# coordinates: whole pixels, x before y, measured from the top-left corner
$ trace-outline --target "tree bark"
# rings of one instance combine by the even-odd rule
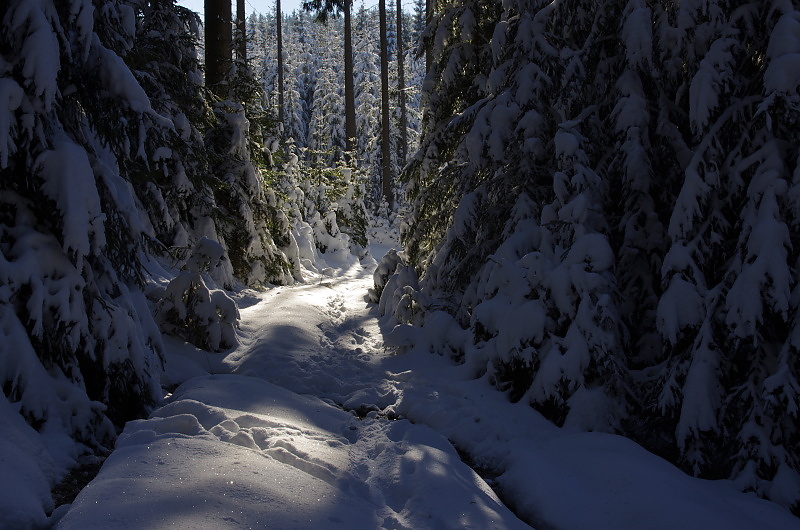
[[[245,4],[245,0],[237,0],[237,31],[238,35],[237,52],[238,60],[244,64],[246,64],[247,59],[246,44],[246,27]]]
[[[227,75],[231,63],[232,41],[232,33],[231,29],[232,17],[230,0],[205,0],[204,6],[205,14],[205,38],[206,86],[212,87],[222,82]]]
[[[433,15],[434,5],[433,7],[434,0],[426,0],[426,26],[429,27],[432,21]],[[432,44],[427,46],[426,47],[425,55],[426,61],[426,74],[431,71],[432,61]]]
[[[277,53],[278,69],[277,80],[278,88],[278,120],[280,124],[284,125],[284,79],[283,48],[282,21],[281,0],[276,0],[276,22],[277,44]]]
[[[397,52],[398,74],[398,84],[400,115],[400,142],[398,151],[401,167],[405,165],[407,154],[407,118],[404,63],[403,28],[402,0],[397,0],[396,4],[397,20]]]
[[[352,0],[304,0],[302,5],[305,11],[317,11],[317,21],[325,22],[331,14],[336,15],[341,11],[344,17],[344,60],[345,132],[346,136],[345,143],[345,161],[352,166],[358,162],[349,156],[355,152],[356,125],[355,114],[355,89],[354,84],[351,10]]]
[[[390,123],[389,111],[390,109],[389,96],[388,53],[387,31],[386,0],[379,0],[380,50],[381,76],[381,119],[382,123],[381,140],[382,174],[382,193],[390,209],[393,209],[392,179],[391,170],[392,166],[389,139],[390,133],[389,129]]]
[[[345,99],[345,121],[346,149],[347,153],[346,158],[347,163],[352,165],[356,164],[356,160],[350,160],[351,154],[355,152],[356,127],[355,110],[355,99],[353,53],[352,43],[351,0],[344,0],[344,65]]]

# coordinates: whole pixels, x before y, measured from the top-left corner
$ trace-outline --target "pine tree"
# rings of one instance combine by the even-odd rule
[[[419,41],[426,24],[426,0],[415,0],[414,4],[413,19],[413,26],[414,40]]]
[[[400,132],[400,137],[398,153],[398,157],[400,160],[400,167],[404,167],[407,156],[408,143],[407,134],[407,113],[406,94],[405,71],[405,47],[403,42],[405,33],[403,29],[404,19],[403,21],[402,3],[398,1],[396,7],[396,20],[398,41],[397,60],[397,68],[398,106],[400,110],[399,128]]]
[[[784,1],[769,4],[710,2],[691,4],[628,2],[493,3],[475,0],[441,7],[423,37],[431,58],[425,82],[421,145],[405,174],[413,204],[405,239],[410,261],[423,273],[415,299],[417,315],[445,308],[473,333],[473,343],[452,354],[517,399],[525,399],[554,422],[627,434],[695,475],[727,479],[797,511],[800,492],[798,451],[797,256],[798,77],[792,74],[800,31],[797,9]]]
[[[187,248],[204,235],[214,239],[213,224],[213,197],[205,182],[209,172],[209,162],[205,152],[203,131],[213,119],[213,114],[203,96],[202,77],[196,46],[199,30],[199,20],[196,15],[167,1],[152,1],[143,5],[132,51],[126,57],[126,61],[147,95],[154,110],[175,124],[175,128],[152,128],[147,137],[146,149],[153,157],[121,161],[124,173],[137,176],[132,181],[153,229],[152,251]]]
[[[284,93],[284,63],[283,40],[283,14],[281,8],[281,4],[280,0],[276,0],[276,44],[277,66],[278,71],[277,76],[278,110],[278,121],[283,126],[285,122]]]
[[[0,6],[3,56],[0,60],[0,92],[7,103],[0,111],[0,248],[2,261],[0,371],[4,395],[33,428],[74,438],[85,449],[100,451],[114,442],[115,426],[140,415],[160,399],[161,342],[143,295],[142,240],[147,232],[132,185],[135,175],[125,173],[127,167],[157,158],[146,141],[151,131],[168,127],[122,59],[133,45],[135,12],[118,1],[106,1],[99,10],[82,1],[51,3],[16,1]],[[62,462],[78,456],[65,447],[66,454],[54,455]]]
[[[227,131],[247,140],[248,125],[240,108],[227,114],[206,104],[195,44],[199,31],[197,17],[167,0],[125,3],[110,0],[97,5],[76,0],[57,4],[21,1],[1,6],[3,56],[0,60],[0,99],[8,102],[0,112],[0,251],[2,260],[0,374],[5,397],[34,428],[76,440],[76,449],[63,445],[64,454],[51,455],[65,463],[87,451],[102,452],[111,447],[117,428],[130,419],[142,416],[161,399],[162,339],[145,297],[157,292],[148,282],[144,261],[167,259],[173,264],[191,261],[182,253],[205,238],[228,243],[220,256],[225,263],[211,274],[220,285],[231,284],[234,272],[250,284],[286,278],[285,258],[270,243],[273,211],[249,155],[253,145],[233,142]],[[235,307],[220,294],[213,294],[218,309]],[[208,143],[218,147],[227,139],[227,146],[206,156]],[[218,328],[230,331],[232,312]],[[236,242],[233,233],[252,239]],[[231,215],[241,223],[232,230]],[[63,469],[47,476],[55,481]]]
[[[302,11],[295,17],[290,18],[291,23],[287,25],[285,37],[286,49],[286,79],[285,120],[284,129],[286,138],[291,138],[298,148],[303,148],[307,146],[309,114],[306,83],[314,80],[309,77],[312,72],[308,71],[311,55],[306,51],[307,45],[303,42],[305,30],[301,25],[305,19]]]
[[[353,67],[352,22],[352,0],[306,0],[303,5],[304,10],[317,12],[317,20],[324,23],[329,17],[343,15],[343,44],[344,88],[345,116],[346,152],[354,152],[354,146],[356,131],[355,104],[355,89],[353,83],[354,74]]]
[[[733,478],[743,487],[771,497],[797,510],[800,497],[800,460],[796,451],[798,431],[790,418],[797,418],[798,369],[793,327],[796,311],[797,257],[790,230],[797,223],[790,192],[797,165],[797,149],[782,147],[792,144],[799,114],[786,95],[797,89],[798,80],[774,75],[790,47],[787,35],[800,33],[796,9],[780,2],[763,11],[748,3],[741,9],[714,3],[709,10],[682,7],[673,31],[685,70],[666,69],[668,95],[681,103],[680,138],[688,150],[667,231],[671,243],[662,268],[665,289],[658,306],[658,327],[670,352],[659,401],[660,411],[674,420],[674,434],[682,465],[701,476]],[[759,50],[770,60],[764,69],[754,50]],[[667,58],[675,49],[658,51]]]
[[[337,162],[344,159],[344,151],[346,147],[345,136],[345,127],[343,121],[343,96],[338,89],[341,85],[336,71],[331,67],[329,62],[323,60],[321,68],[317,73],[318,77],[314,98],[314,103],[309,134],[309,151],[315,164],[324,164],[331,167]]]
[[[357,73],[355,84],[356,88],[357,132],[356,155],[360,161],[360,165],[368,174],[368,186],[367,201],[373,212],[381,200],[380,163],[378,141],[380,134],[380,74],[379,39],[376,30],[377,24],[373,13],[368,13],[363,5],[357,15],[355,38],[355,46],[354,69]]]

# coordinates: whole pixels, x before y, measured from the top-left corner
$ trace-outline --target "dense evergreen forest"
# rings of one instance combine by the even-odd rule
[[[372,300],[398,324],[386,342],[412,326],[437,330],[429,348],[489,380],[512,401],[527,403],[559,427],[622,434],[695,476],[727,480],[800,514],[800,10],[790,0],[744,1],[428,0],[400,18],[389,15],[383,51],[378,10],[353,6],[352,33],[356,138],[346,138],[344,20],[333,16],[323,26],[315,11],[282,14],[282,71],[278,71],[275,13],[248,17],[245,59],[240,52],[213,86],[204,81],[201,19],[170,0],[13,0],[0,4],[0,368],[3,452],[25,444],[41,444],[41,480],[53,489],[69,470],[108,454],[125,421],[146,416],[162,399],[164,336],[176,336],[210,352],[233,347],[239,311],[231,290],[301,283],[313,252],[362,254],[375,225],[402,227],[403,252],[388,254],[378,269]],[[391,116],[382,116],[381,55],[386,54]]]
[[[622,433],[700,477],[732,479],[743,490],[755,491],[799,512],[800,506],[800,383],[800,282],[800,11],[790,1],[736,2],[709,0],[672,2],[567,0],[554,2],[469,0],[439,4],[423,38],[432,62],[424,83],[421,144],[406,172],[411,210],[405,240],[408,264],[422,275],[417,286],[407,269],[401,269],[412,288],[396,295],[399,319],[442,327],[443,311],[472,334],[464,344],[442,343],[441,349],[488,377],[513,400],[524,400],[558,425]]]
[[[212,352],[233,346],[239,310],[225,289],[290,284],[300,279],[315,246],[325,252],[363,252],[367,236],[366,184],[368,166],[347,168],[331,155],[336,146],[305,152],[307,137],[286,137],[273,109],[266,103],[260,80],[242,60],[231,61],[223,82],[205,87],[200,48],[201,19],[170,0],[18,1],[0,4],[0,247],[0,376],[4,423],[13,422],[3,434],[10,447],[33,443],[31,426],[43,439],[42,478],[54,487],[68,468],[92,462],[109,451],[126,420],[142,417],[162,400],[163,335],[177,336]],[[313,34],[311,20],[297,23]]]
[[[328,168],[343,160],[346,148],[345,111],[345,71],[343,61],[344,27],[342,17],[330,18],[323,24],[318,22],[314,11],[286,13],[282,28],[284,62],[283,67],[283,137],[311,168]],[[377,8],[368,9],[363,2],[353,5],[352,35],[356,131],[353,156],[367,179],[366,205],[372,210],[379,208],[382,200],[381,117],[381,101],[379,15]],[[425,71],[424,57],[419,56],[417,44],[425,22],[424,3],[418,1],[414,13],[403,13],[403,43],[397,43],[397,17],[387,16],[387,53],[390,95],[389,147],[391,176],[398,176],[406,161],[406,154],[414,150],[418,141],[421,86]],[[276,24],[274,13],[248,16],[246,27],[248,58],[254,74],[264,91],[264,105],[277,115],[279,98]],[[402,122],[398,76],[398,52],[403,54],[406,120]],[[402,183],[393,177],[394,194],[402,197]],[[392,0],[387,3],[387,13],[396,14],[396,3]],[[400,143],[405,135],[405,150]]]

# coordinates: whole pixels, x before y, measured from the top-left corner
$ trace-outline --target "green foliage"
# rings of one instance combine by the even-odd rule
[[[367,236],[368,214],[363,201],[366,178],[363,172],[346,166],[343,161],[333,168],[325,163],[332,151],[317,151],[308,149],[305,154],[312,161],[301,168],[302,180],[296,184],[303,192],[306,200],[311,202],[305,208],[304,218],[309,220],[316,211],[324,218],[329,212],[334,213],[338,229],[350,236],[353,242],[363,249],[368,245]],[[328,226],[329,233],[333,233],[332,227]]]

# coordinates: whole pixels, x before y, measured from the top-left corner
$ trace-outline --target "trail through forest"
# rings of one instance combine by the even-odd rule
[[[85,0],[13,0],[0,3],[0,384],[0,528],[158,528],[162,527],[393,528],[799,528],[800,501],[800,12],[796,2],[643,2],[415,1],[415,15],[399,13],[393,30],[383,7],[349,5],[352,24],[317,24],[309,11],[249,17],[233,61],[229,2],[207,0],[209,25],[171,1]],[[377,262],[385,248],[364,248],[402,230],[405,254]],[[378,307],[366,301],[373,270],[380,270]],[[341,2],[309,2],[327,10]]]
[[[239,295],[241,311],[240,346],[225,356],[206,353],[175,341],[170,342],[166,379],[183,383],[148,420],[130,422],[97,478],[84,490],[59,524],[59,528],[117,527],[254,528],[518,528],[527,527],[506,508],[482,479],[463,463],[448,440],[428,427],[397,419],[392,409],[398,402],[408,373],[394,373],[395,357],[383,348],[381,326],[365,300],[375,262],[368,259],[366,268],[354,260],[337,269],[327,268],[298,287],[276,288],[261,294],[248,291]]]
[[[72,505],[57,510],[58,528],[356,528],[527,528],[527,524],[502,503],[490,486],[462,461],[451,440],[475,467],[493,472],[492,485],[527,523],[546,528],[622,528],[644,524],[652,528],[788,528],[797,520],[776,505],[735,491],[732,486],[693,479],[624,438],[600,433],[565,432],[546,421],[527,406],[509,403],[506,396],[424,348],[401,349],[384,347],[392,322],[379,317],[366,297],[376,262],[351,258],[307,277],[304,285],[238,293],[241,316],[238,347],[222,354],[211,354],[170,340],[165,382],[176,389],[149,419],[130,422],[95,480],[84,489]],[[386,248],[374,246],[372,254],[380,256]]]

